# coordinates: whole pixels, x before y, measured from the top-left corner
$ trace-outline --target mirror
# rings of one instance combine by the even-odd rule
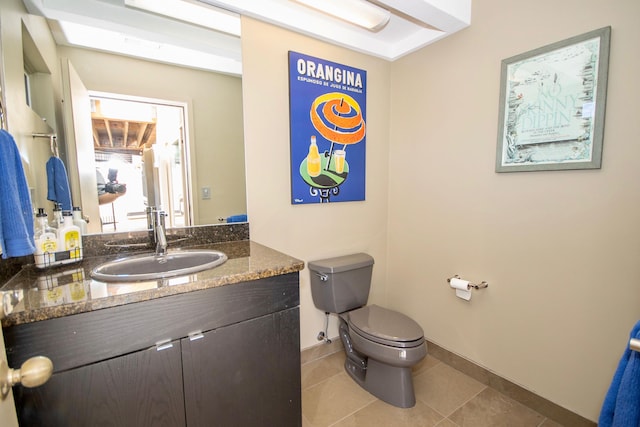
[[[2,69],[2,65],[0,63],[0,129],[6,130],[8,129],[6,121],[5,102],[3,87],[4,87],[4,74]],[[2,58],[2,47],[0,42],[0,58]]]
[[[191,208],[191,225],[207,225],[221,223],[220,219],[246,213],[246,202],[242,105],[242,82],[239,76],[224,74],[144,60],[80,48],[56,45],[46,20],[29,14],[3,14],[0,9],[2,24],[11,19],[9,29],[3,29],[0,47],[4,47],[3,64],[10,74],[2,95],[9,92],[5,109],[16,112],[20,118],[28,115],[20,113],[24,107],[24,89],[21,85],[22,60],[19,49],[15,49],[20,23],[30,32],[48,67],[53,88],[51,102],[56,112],[46,116],[29,111],[34,118],[30,122],[20,119],[10,123],[9,130],[16,138],[20,151],[24,152],[26,174],[31,189],[34,208],[44,206],[49,212],[53,204],[47,198],[47,180],[44,166],[51,154],[48,143],[30,138],[34,132],[52,132],[57,134],[60,154],[67,167],[74,205],[82,198],[83,211],[87,214],[81,188],[88,183],[97,198],[95,163],[83,162],[75,170],[69,161],[85,143],[93,149],[94,135],[72,144],[73,134],[78,125],[68,110],[71,100],[66,94],[69,83],[63,64],[71,64],[83,84],[91,94],[100,93],[123,95],[131,97],[171,101],[185,106],[184,133],[189,144],[184,162],[191,165],[185,173],[185,205]],[[11,0],[0,8],[18,8],[19,0]],[[100,224],[100,214],[89,216],[90,224]],[[35,25],[42,24],[48,33],[48,41],[43,42],[43,31]],[[103,232],[101,228],[90,232],[95,233]],[[104,232],[112,232],[113,228],[105,228]]]
[[[187,163],[191,165],[185,175],[189,180],[186,194],[191,195],[191,225],[217,224],[221,218],[246,213],[246,198],[244,168],[244,150],[242,114],[242,83],[239,77],[157,63],[100,52],[66,46],[57,46],[58,56],[72,65],[80,79],[88,91],[169,100],[186,105],[185,133],[189,142]],[[94,167],[89,161],[79,161],[80,169],[74,172],[71,159],[67,155],[67,165],[72,193],[75,205],[83,183],[92,182],[87,179]],[[113,226],[96,228],[98,221],[105,223],[119,220],[101,211],[99,220],[94,212],[89,219],[91,233],[108,232],[114,231]],[[125,203],[127,198],[123,197],[115,202],[114,206]],[[46,187],[46,182],[36,182],[37,187]],[[71,140],[68,128],[65,136],[66,142]],[[82,197],[85,216],[89,212]],[[78,180],[74,186],[74,174]]]
[[[192,209],[171,209],[170,216],[179,211],[187,211],[185,225],[219,224],[221,218],[246,213],[241,79],[237,77],[152,62],[66,46],[58,46],[58,55],[71,65],[90,95],[97,92],[125,96],[139,100],[144,98],[167,101],[184,106],[184,127],[182,131],[185,144],[183,164],[189,165],[189,169],[184,171],[183,206]],[[87,214],[93,210],[87,209],[87,200],[95,208],[96,200],[85,194],[96,191],[90,176],[95,173],[95,166],[90,159],[84,159],[78,154],[78,171],[71,165],[73,156],[72,150],[68,150],[67,160],[70,182],[75,204],[77,194],[81,194],[83,213]],[[141,214],[138,209],[111,215],[100,207],[101,230],[90,227],[90,232],[118,231],[116,224],[127,217]],[[92,147],[98,147],[96,131],[93,127],[90,135],[75,141],[76,154],[82,152],[80,144],[87,144]],[[164,182],[156,175],[155,185],[164,189],[176,186],[177,173],[171,178],[164,177]],[[113,202],[111,212],[116,212],[135,196],[131,193]],[[73,130],[65,124],[65,140],[71,142],[70,133],[77,132],[78,126],[92,126],[84,118],[84,123],[73,123]],[[79,181],[74,184],[73,173],[78,176]],[[169,208],[165,204],[167,198],[161,204],[164,209]],[[96,214],[94,209],[88,224]],[[104,223],[117,222],[108,227]],[[129,165],[134,161],[129,156]],[[67,94],[65,98],[74,98]],[[170,221],[177,226],[178,222]]]

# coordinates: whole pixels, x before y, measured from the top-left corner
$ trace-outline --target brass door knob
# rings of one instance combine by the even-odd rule
[[[0,400],[4,400],[8,394],[13,385],[19,384],[29,388],[37,387],[47,382],[53,372],[53,363],[49,358],[42,356],[37,356],[29,359],[23,363],[19,369],[10,369],[5,361],[0,361]]]

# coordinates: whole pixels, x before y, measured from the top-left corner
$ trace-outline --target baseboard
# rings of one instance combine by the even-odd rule
[[[544,416],[561,424],[566,426],[587,427],[596,427],[596,423],[581,416],[546,399],[470,361],[447,350],[432,342],[427,340],[428,354],[446,364],[458,370],[484,384],[534,410]]]
[[[554,403],[472,362],[445,349],[437,344],[427,340],[427,346],[429,355],[503,394],[519,402],[546,417],[562,425],[576,427],[596,427],[596,423]],[[329,344],[321,343],[303,350],[301,354],[302,365],[342,350],[342,343],[336,336]]]
[[[330,340],[329,344],[328,342],[322,342],[311,347],[305,349],[301,351],[301,363],[302,365],[324,357],[328,355],[332,354],[336,352],[342,351],[343,348],[342,343],[338,336]]]

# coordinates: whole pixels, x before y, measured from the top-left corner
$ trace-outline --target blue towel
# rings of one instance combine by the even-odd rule
[[[67,175],[66,169],[63,162],[57,157],[53,156],[47,161],[46,166],[48,189],[47,199],[60,204],[63,211],[72,211],[72,206],[71,197]]]
[[[2,258],[23,256],[31,254],[35,251],[34,236],[33,214],[29,191],[19,151],[12,136],[7,132],[0,129],[0,188],[0,246],[2,250]]]
[[[247,215],[245,214],[242,214],[238,215],[234,215],[227,217],[226,222],[228,223],[247,222]]]
[[[599,427],[636,427],[640,426],[640,353],[630,349],[628,344],[620,361],[607,394],[604,401],[598,424]],[[630,338],[640,339],[640,321],[639,320],[631,331]]]

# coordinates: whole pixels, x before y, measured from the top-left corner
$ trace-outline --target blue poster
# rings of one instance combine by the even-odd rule
[[[353,201],[365,200],[366,108],[366,71],[290,51],[289,56],[290,128],[291,174],[291,204],[302,204]]]

